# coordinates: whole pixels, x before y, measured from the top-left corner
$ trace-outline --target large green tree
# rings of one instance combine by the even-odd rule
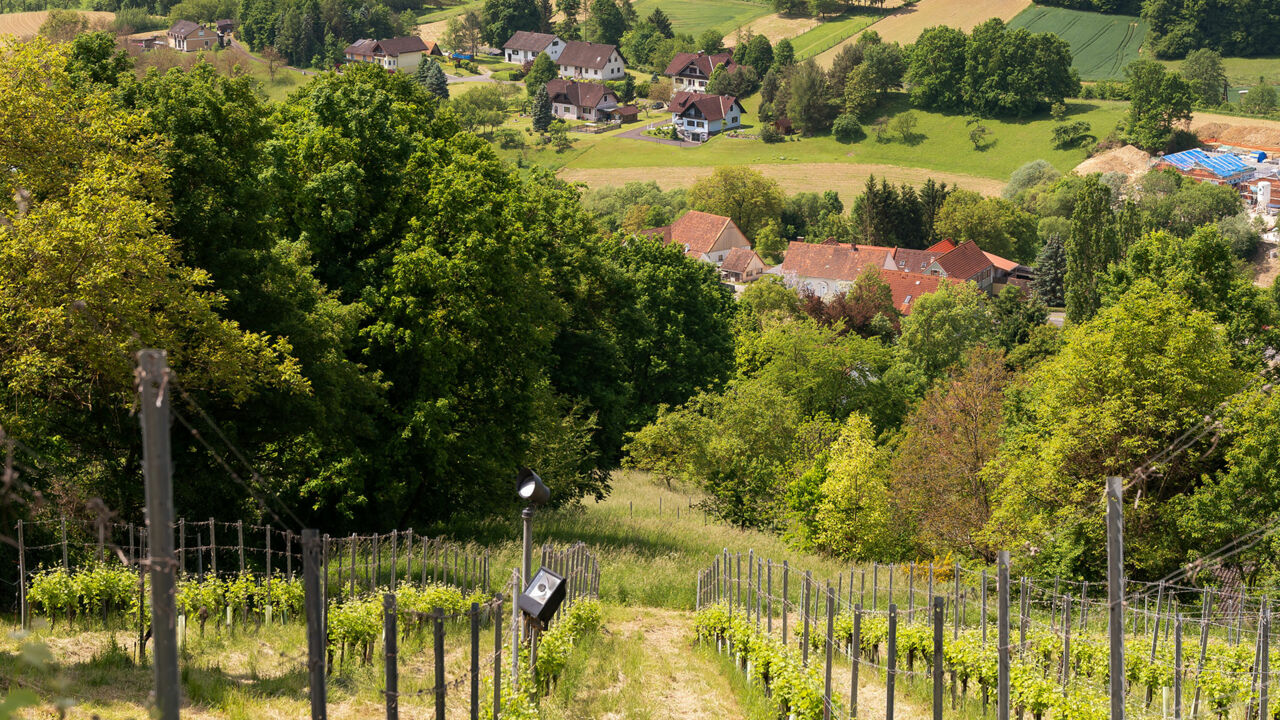
[[[1228,82],[1221,55],[1212,49],[1199,49],[1188,54],[1181,67],[1181,73],[1191,87],[1196,102],[1208,106],[1217,106],[1226,101]]]
[[[1193,96],[1191,87],[1181,75],[1167,70],[1163,65],[1151,60],[1138,60],[1126,67],[1126,78],[1131,99],[1127,118],[1126,137],[1131,143],[1150,151],[1164,150],[1170,145],[1176,125],[1190,120]]]
[[[1095,175],[1088,176],[1078,194],[1071,220],[1071,230],[1066,242],[1066,256],[1065,297],[1067,318],[1074,323],[1084,322],[1093,316],[1101,304],[1098,282],[1110,263],[1118,260],[1122,252],[1111,205],[1111,190]]]
[[[543,17],[536,0],[485,0],[483,8],[483,37],[486,44],[495,47],[500,47],[517,31],[539,31],[542,27]]]
[[[698,181],[690,190],[689,201],[693,209],[730,217],[743,233],[750,239],[770,220],[776,221],[782,212],[785,199],[780,188],[776,182],[749,168],[728,166],[718,168],[708,177]]]

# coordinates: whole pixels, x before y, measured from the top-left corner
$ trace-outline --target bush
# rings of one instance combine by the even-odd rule
[[[502,149],[518,149],[526,146],[524,139],[518,130],[508,128],[506,129],[501,129],[495,132],[495,138]]]
[[[762,141],[769,144],[778,143],[785,141],[785,136],[770,124],[764,126],[761,131],[760,136]]]
[[[849,114],[843,114],[837,117],[833,125],[833,134],[839,142],[849,143],[856,142],[866,138],[866,134],[856,116]]]

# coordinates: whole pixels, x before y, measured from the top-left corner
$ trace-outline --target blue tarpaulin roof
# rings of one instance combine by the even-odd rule
[[[1229,154],[1211,155],[1199,149],[1193,149],[1165,156],[1164,160],[1185,172],[1199,166],[1222,178],[1231,177],[1253,169],[1236,156]]]

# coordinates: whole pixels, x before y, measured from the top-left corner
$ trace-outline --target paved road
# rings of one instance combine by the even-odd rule
[[[652,137],[644,134],[645,131],[662,125],[669,124],[670,121],[663,120],[651,123],[647,125],[623,132],[618,134],[617,137],[621,137],[657,143],[672,146],[689,148],[700,147],[700,143],[685,141],[680,141],[663,138]]]

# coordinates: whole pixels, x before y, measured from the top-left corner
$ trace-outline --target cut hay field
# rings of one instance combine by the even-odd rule
[[[1051,32],[1061,37],[1070,44],[1073,57],[1073,66],[1083,80],[1115,80],[1123,78],[1125,66],[1139,58],[1139,49],[1149,30],[1147,22],[1136,16],[1113,15],[1041,6],[1032,6],[1021,13],[1010,22],[1011,27],[1024,28],[1032,32]]]
[[[809,17],[791,17],[772,13],[754,20],[741,28],[752,33],[762,35],[775,44],[781,39],[794,37],[810,30],[818,25],[817,19]],[[726,37],[726,45],[736,45],[735,33],[728,33]]]
[[[944,25],[968,31],[978,24],[993,17],[1010,20],[1031,5],[1031,0],[921,0],[915,3],[901,7],[871,27],[887,42],[913,43],[924,28],[938,25]],[[818,55],[817,62],[824,67],[829,67],[842,45],[856,41],[854,36]]]
[[[796,59],[801,60],[816,56],[826,50],[852,37],[884,17],[880,11],[864,8],[856,8],[820,24],[791,39]]]
[[[670,17],[674,31],[696,35],[712,27],[726,34],[772,12],[772,8],[767,4],[745,0],[637,0],[632,4],[638,16],[642,18],[648,17],[657,7]]]
[[[26,12],[0,14],[0,35],[13,35],[21,39],[31,38],[37,35],[40,27],[48,17],[48,11],[32,11]],[[91,28],[106,27],[114,18],[114,13],[98,11],[82,11],[77,11],[88,19]]]

